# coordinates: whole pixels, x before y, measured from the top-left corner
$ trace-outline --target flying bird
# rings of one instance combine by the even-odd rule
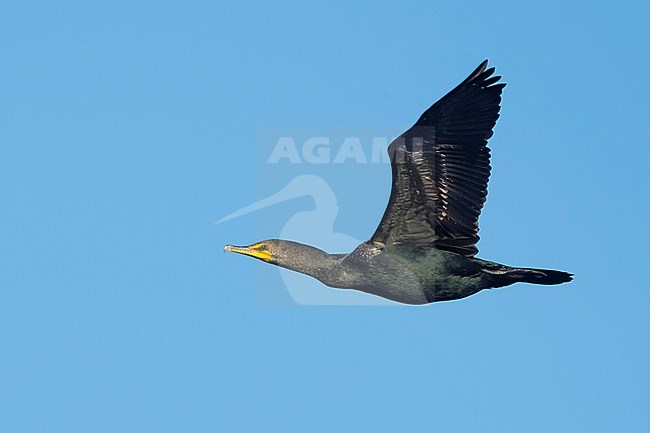
[[[486,198],[490,170],[490,151],[487,144],[499,115],[502,91],[505,86],[486,60],[462,82],[423,113],[414,125],[391,143],[388,149],[392,170],[392,184],[389,202],[377,229],[370,239],[347,254],[330,254],[315,247],[288,240],[270,239],[247,246],[226,246],[223,250],[250,256],[272,264],[314,277],[328,287],[357,290],[405,304],[423,304],[464,298],[485,289],[507,286],[519,282],[548,285],[561,284],[572,280],[572,274],[555,270],[513,267],[477,258],[478,219]]]

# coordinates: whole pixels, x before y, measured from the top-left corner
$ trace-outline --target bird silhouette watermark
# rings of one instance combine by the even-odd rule
[[[215,223],[220,224],[257,212],[268,212],[271,207],[301,198],[310,198],[314,204],[310,209],[304,209],[289,215],[276,236],[280,239],[299,239],[306,244],[319,246],[325,250],[333,253],[350,251],[362,241],[347,234],[336,231],[334,227],[339,211],[336,194],[327,181],[321,177],[313,175],[298,175],[289,180],[287,184],[276,192],[225,216]],[[333,290],[325,286],[318,281],[296,272],[278,267],[276,269],[286,290],[295,303],[299,305],[338,305],[373,306],[400,305],[379,297],[369,296],[359,292],[346,290]]]

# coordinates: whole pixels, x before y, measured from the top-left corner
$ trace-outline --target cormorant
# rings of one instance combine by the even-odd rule
[[[406,304],[422,304],[464,298],[484,289],[502,287],[518,282],[551,285],[572,281],[572,275],[563,271],[512,267],[476,258],[478,237],[478,219],[487,195],[487,185],[491,169],[487,144],[499,114],[502,90],[506,84],[499,82],[501,76],[493,76],[494,68],[487,69],[487,59],[461,83],[423,113],[414,126],[392,142],[388,149],[392,168],[392,187],[389,202],[379,225],[372,237],[348,254],[330,254],[312,246],[291,241],[272,239],[245,246],[225,246],[225,251],[243,254],[314,277],[327,286],[361,291]]]

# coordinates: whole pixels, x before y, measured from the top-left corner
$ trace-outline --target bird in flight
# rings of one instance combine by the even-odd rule
[[[225,246],[224,251],[244,254],[281,267],[312,276],[329,287],[361,291],[405,304],[421,304],[465,298],[484,289],[503,287],[519,282],[548,285],[561,284],[572,280],[572,274],[554,270],[513,267],[477,258],[478,219],[486,198],[490,170],[490,149],[486,146],[499,115],[502,91],[506,84],[499,82],[501,76],[493,76],[494,68],[487,69],[487,59],[462,82],[423,113],[414,126],[393,141],[388,149],[392,170],[392,187],[387,207],[377,229],[371,238],[347,254],[330,254],[315,247],[292,241],[274,239],[262,241],[248,246]]]

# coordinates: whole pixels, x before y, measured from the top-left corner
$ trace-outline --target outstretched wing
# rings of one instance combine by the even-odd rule
[[[506,83],[497,83],[501,76],[493,76],[494,68],[487,69],[487,59],[464,81],[424,112],[415,125],[391,143],[388,150],[392,165],[392,188],[388,205],[379,226],[370,240],[387,245],[397,245],[416,250],[424,250],[432,247],[457,253],[470,257],[479,252],[475,245],[479,239],[478,219],[487,195],[487,188],[490,172],[490,152],[486,142],[493,134],[492,130],[499,116],[502,89]]]

